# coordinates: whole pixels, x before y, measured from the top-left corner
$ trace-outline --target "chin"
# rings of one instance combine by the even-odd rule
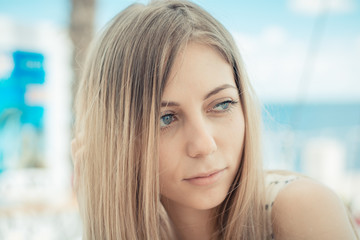
[[[217,207],[225,200],[227,193],[221,194],[217,193],[219,194],[217,194],[213,196],[204,196],[194,199],[189,203],[189,207],[199,210],[207,210],[212,209]]]

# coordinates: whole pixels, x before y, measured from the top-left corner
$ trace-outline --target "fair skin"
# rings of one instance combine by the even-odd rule
[[[356,239],[347,215],[345,207],[339,198],[328,188],[310,179],[300,179],[290,184],[279,193],[274,203],[272,211],[272,218],[275,240],[284,240],[288,239],[299,240],[329,240],[348,239],[346,240]]]
[[[244,137],[244,118],[231,67],[221,56],[217,51],[205,45],[190,43],[176,59],[162,97],[160,147],[160,182],[162,201],[175,226],[177,235],[181,239],[209,239],[214,229],[214,223],[210,221],[213,209],[221,203],[225,198],[237,172],[240,162]]]
[[[161,200],[173,222],[178,239],[186,240],[191,239],[210,239],[212,234],[215,230],[215,224],[212,220],[213,209],[223,201],[235,176],[241,160],[245,128],[244,117],[235,83],[231,66],[226,62],[216,50],[207,46],[195,43],[190,43],[175,61],[169,80],[164,92],[161,109],[160,160],[160,172]],[[301,179],[290,184],[281,191],[275,201],[272,212],[272,217],[275,239],[280,240],[290,239],[294,240],[345,239],[355,239],[343,204],[333,192],[325,187],[311,180]],[[207,176],[214,172],[214,176]]]
[[[243,148],[245,129],[244,116],[233,76],[232,69],[216,50],[207,46],[191,42],[178,57],[175,62],[163,95],[161,108],[160,159],[159,163],[160,175],[161,200],[173,223],[177,238],[182,240],[195,239],[210,239],[215,230],[213,211],[225,198],[232,183],[240,164]],[[341,201],[331,190],[309,179],[300,179],[289,184],[279,193],[275,200],[272,210],[272,220],[275,240],[323,240],[356,239],[347,216],[345,208]],[[82,154],[84,147],[81,143],[82,136],[78,135],[76,140],[72,141],[72,153],[74,161],[74,187],[77,188],[76,179],[79,174],[78,161],[82,159]]]

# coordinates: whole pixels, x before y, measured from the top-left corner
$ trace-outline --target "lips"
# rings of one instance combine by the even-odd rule
[[[183,179],[185,180],[188,180],[196,178],[201,178],[208,177],[221,171],[225,169],[219,169],[217,170],[210,171],[206,173],[203,173],[197,174],[191,177],[187,178]]]
[[[213,184],[219,180],[222,176],[226,168],[222,169],[221,169],[210,171],[211,172],[197,174],[189,178],[186,178],[183,180],[191,184],[199,186],[209,185]]]

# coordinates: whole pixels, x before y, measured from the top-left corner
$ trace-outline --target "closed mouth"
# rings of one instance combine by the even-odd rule
[[[206,173],[203,173],[197,174],[191,177],[183,179],[184,180],[188,180],[200,178],[206,178],[216,174],[226,169],[224,168],[222,169],[221,169],[210,171]]]

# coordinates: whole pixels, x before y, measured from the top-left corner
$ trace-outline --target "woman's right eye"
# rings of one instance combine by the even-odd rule
[[[166,127],[170,125],[175,119],[175,118],[174,114],[165,114],[167,115],[163,115],[160,119],[160,127]]]

